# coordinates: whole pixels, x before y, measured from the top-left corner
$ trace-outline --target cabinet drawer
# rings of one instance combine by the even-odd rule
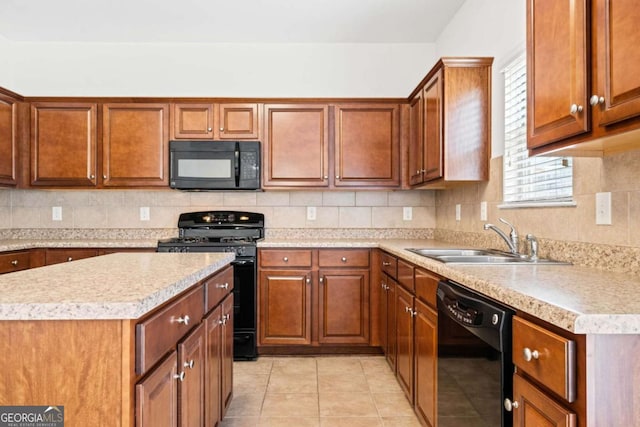
[[[270,249],[268,250],[261,250],[259,254],[260,262],[260,267],[290,267],[294,268],[307,267],[311,267],[312,263],[312,250],[294,250],[286,249],[280,250]]]
[[[98,256],[98,249],[47,249],[45,255],[45,264],[49,265],[77,260],[92,257]]]
[[[575,342],[571,340],[551,332],[542,327],[515,316],[513,320],[513,362],[519,369],[532,377],[569,402],[574,402],[576,395],[576,365]]]
[[[437,308],[436,293],[439,279],[439,277],[425,270],[416,267],[415,274],[415,289],[416,297],[425,302],[433,308]]]
[[[416,291],[415,290],[414,277],[414,267],[410,264],[402,260],[397,260],[397,281],[406,289],[412,292]]]
[[[345,249],[324,249],[319,251],[319,267],[359,267],[368,268],[370,263],[369,258],[369,249],[355,249],[351,250]]]
[[[200,323],[204,314],[204,286],[198,285],[197,287],[180,296],[136,325],[136,374],[142,374],[150,368],[180,340],[191,328]]]
[[[397,278],[397,258],[385,252],[383,252],[381,256],[381,267],[383,272],[395,279]]]
[[[205,281],[206,303],[205,312],[208,312],[220,303],[225,296],[233,290],[234,282],[233,267],[229,266],[223,271],[211,277]]]
[[[12,252],[8,253],[0,254],[0,274],[23,270],[30,268],[30,255],[29,251],[19,251],[17,252]]]

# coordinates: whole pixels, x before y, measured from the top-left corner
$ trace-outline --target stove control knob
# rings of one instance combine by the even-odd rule
[[[240,247],[236,248],[236,255],[241,256],[243,256],[245,253],[245,248],[243,247]]]

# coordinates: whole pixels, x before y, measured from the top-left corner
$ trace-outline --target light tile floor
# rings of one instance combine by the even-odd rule
[[[221,427],[344,427],[416,427],[421,426],[383,356],[323,356],[318,357],[261,357],[253,362],[234,362],[234,396]]]

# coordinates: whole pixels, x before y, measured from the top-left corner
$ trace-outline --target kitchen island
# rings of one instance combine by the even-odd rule
[[[202,319],[208,308],[206,297],[209,278],[225,268],[234,258],[233,254],[128,253],[108,255],[18,272],[0,277],[0,364],[4,367],[0,385],[0,405],[7,406],[29,405],[64,406],[66,427],[105,426],[134,426],[134,417],[136,385],[168,352],[157,342],[173,334],[172,328],[184,328],[185,334],[201,321],[197,314],[186,315],[193,308]],[[160,329],[154,329],[155,314],[149,318],[149,313],[160,313],[160,318],[175,305],[176,311]],[[148,336],[142,341],[139,334],[141,324],[162,336]],[[148,365],[140,364],[141,356]]]

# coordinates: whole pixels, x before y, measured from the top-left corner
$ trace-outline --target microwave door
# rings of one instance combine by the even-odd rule
[[[175,165],[176,169],[174,176],[178,188],[191,189],[228,189],[236,187],[236,177],[237,163],[235,151],[221,151],[213,152],[201,151],[199,152],[183,152],[178,154]]]

